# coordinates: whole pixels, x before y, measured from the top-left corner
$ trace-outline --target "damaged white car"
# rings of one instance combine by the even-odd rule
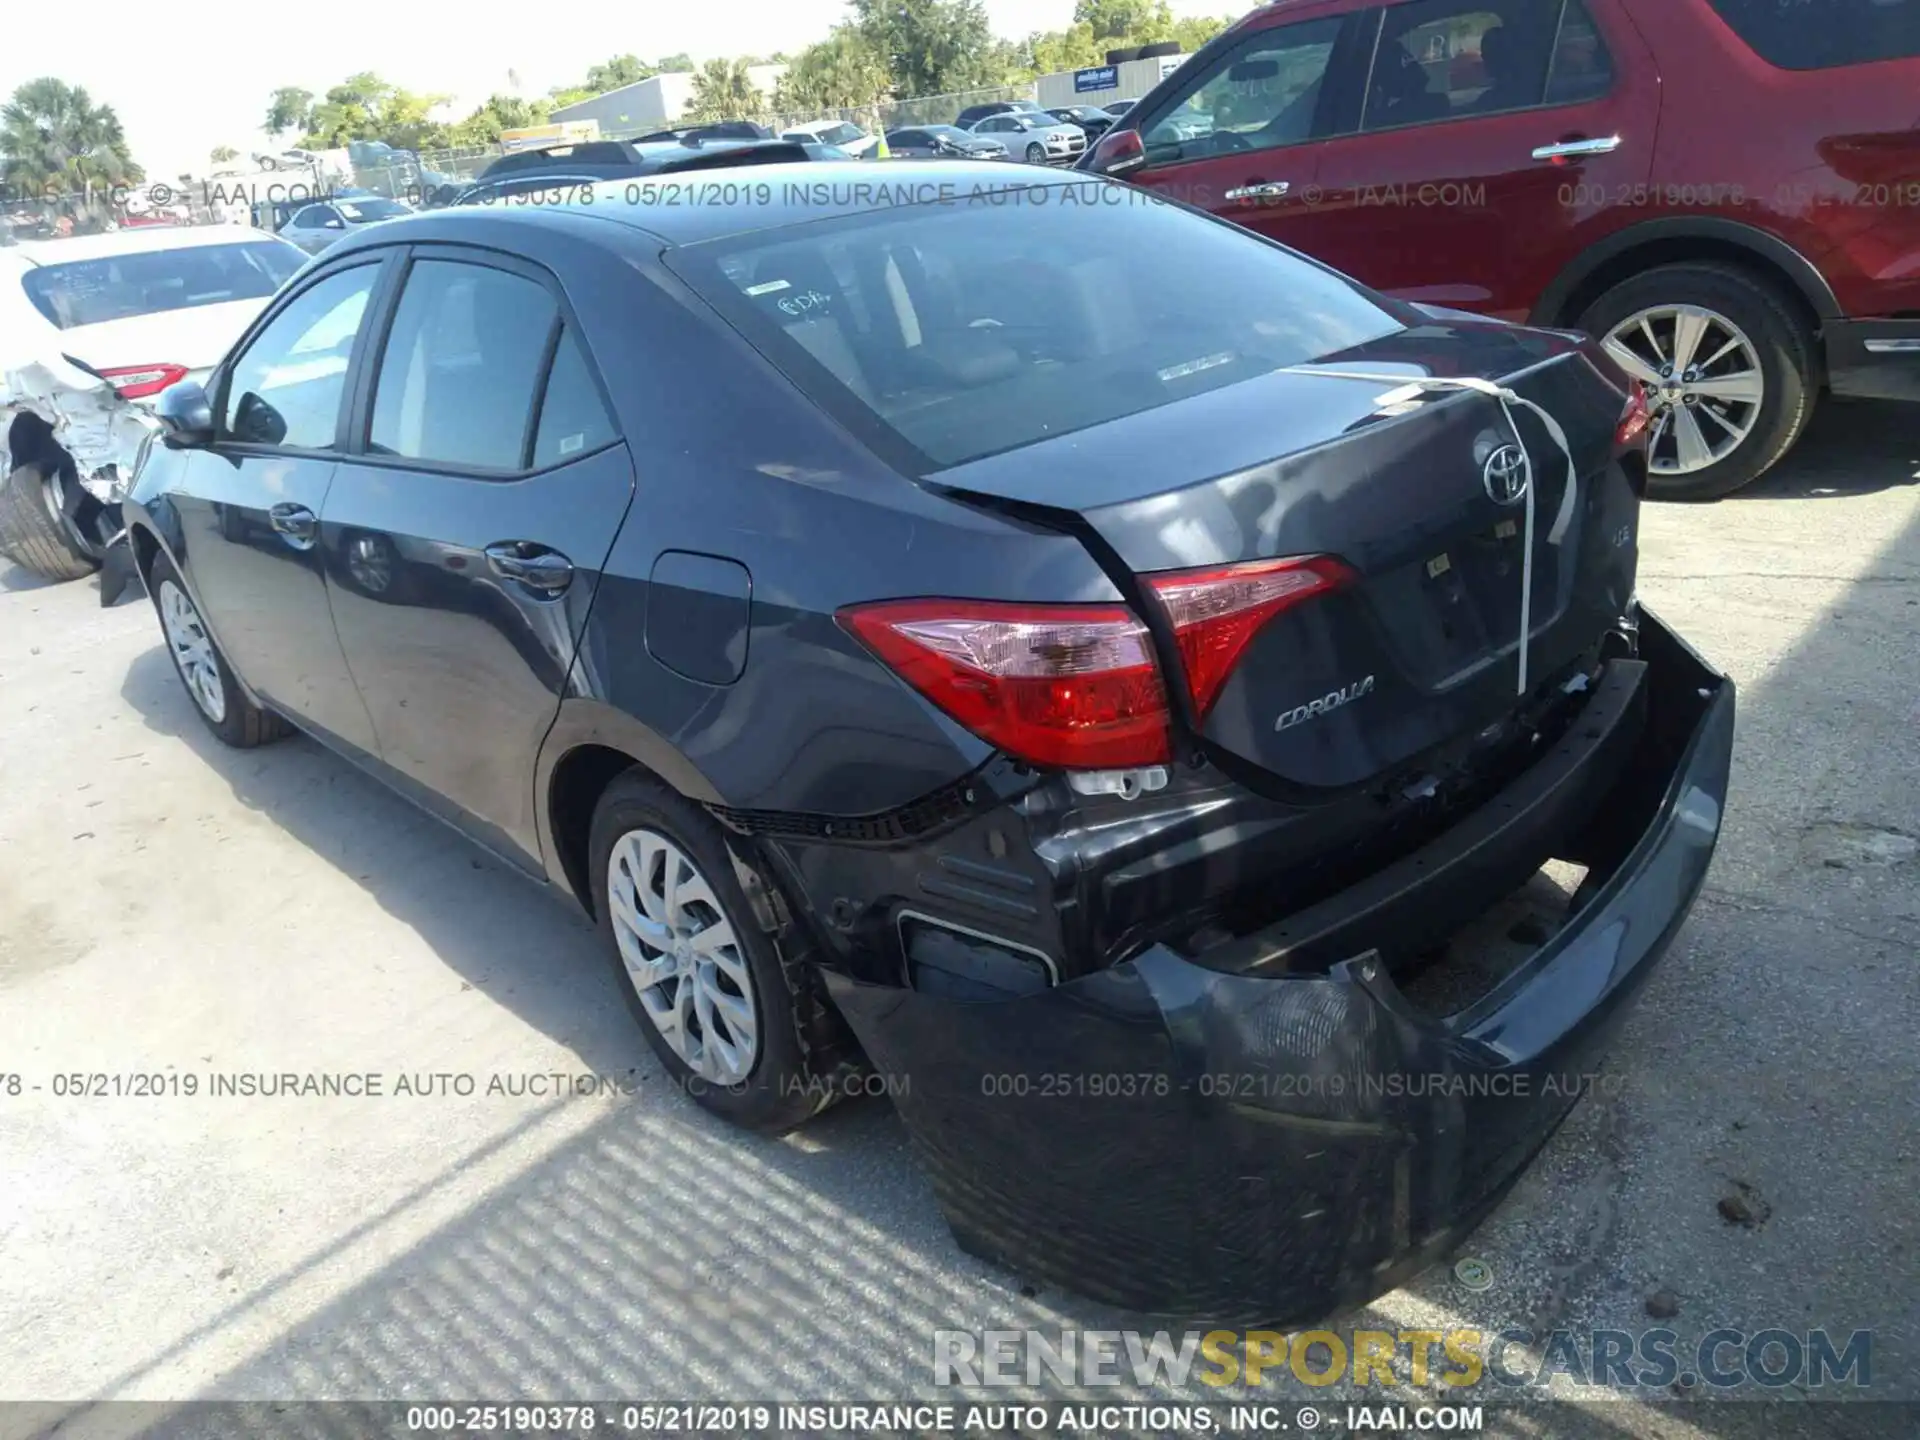
[[[298,248],[265,232],[234,226],[143,228],[0,248],[0,514],[0,556],[52,579],[77,579],[99,568],[120,533],[119,506],[157,429],[149,407],[162,390],[182,379],[203,380],[277,290],[308,259]]]

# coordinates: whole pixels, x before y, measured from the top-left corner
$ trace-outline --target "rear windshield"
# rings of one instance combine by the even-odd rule
[[[306,256],[286,242],[257,241],[150,251],[40,266],[27,271],[21,279],[28,298],[45,318],[62,330],[152,313],[270,296],[305,262]]]
[[[349,223],[365,223],[392,218],[409,213],[407,207],[389,199],[374,198],[370,199],[337,200],[333,203]]]
[[[668,252],[668,262],[812,398],[909,470],[924,473],[1095,426],[1347,349],[1402,328],[1398,320],[1352,283],[1234,227],[1130,189],[1095,181],[979,190],[951,186],[953,198],[706,242]]]
[[[1785,69],[1816,70],[1891,59],[1920,57],[1920,0],[1759,0],[1710,0],[1711,5],[1754,51],[1770,64]]]

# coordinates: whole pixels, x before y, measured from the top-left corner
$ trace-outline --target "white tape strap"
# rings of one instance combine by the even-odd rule
[[[1358,382],[1388,384],[1396,388],[1376,398],[1376,405],[1383,410],[1398,407],[1427,392],[1468,391],[1495,398],[1522,457],[1526,486],[1517,693],[1524,698],[1529,688],[1529,653],[1531,637],[1531,601],[1535,519],[1534,461],[1512,411],[1516,404],[1538,415],[1567,464],[1567,478],[1560,507],[1546,538],[1554,547],[1563,544],[1576,508],[1577,470],[1566,432],[1554,416],[1543,407],[1507,387],[1479,377],[1412,377],[1363,371],[1343,371],[1310,366],[1285,367],[1287,373]]]

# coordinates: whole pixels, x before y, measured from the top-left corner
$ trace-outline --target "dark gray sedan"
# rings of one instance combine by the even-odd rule
[[[974,134],[953,125],[928,125],[903,128],[887,132],[887,144],[893,156],[904,158],[943,159],[979,159],[994,160],[1008,158],[1008,147],[999,139]]]

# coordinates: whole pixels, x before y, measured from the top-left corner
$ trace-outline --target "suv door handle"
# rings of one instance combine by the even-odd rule
[[[1618,134],[1609,137],[1571,139],[1539,147],[1533,150],[1532,158],[1537,161],[1549,161],[1558,159],[1594,156],[1610,154],[1619,149],[1623,142]]]
[[[295,542],[310,544],[313,540],[317,522],[316,514],[302,505],[283,502],[272,507],[269,512],[269,524],[274,531]]]
[[[1290,193],[1290,182],[1254,182],[1225,190],[1223,199],[1231,201],[1281,199]]]
[[[484,548],[492,571],[502,577],[550,594],[558,594],[570,585],[574,572],[571,562],[562,554],[525,541],[497,543]]]

